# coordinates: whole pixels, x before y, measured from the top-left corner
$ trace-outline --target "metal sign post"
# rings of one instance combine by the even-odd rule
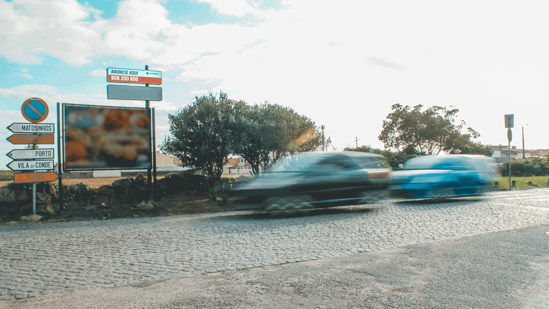
[[[150,196],[150,200],[154,199],[152,198],[154,193],[153,191],[152,178],[152,170],[153,169],[149,168],[147,170],[147,184],[149,187]],[[151,117],[150,101],[149,99],[151,98],[147,98],[146,102],[145,100],[147,110],[148,110],[149,117]],[[145,86],[146,89],[152,89],[148,87],[150,86],[149,85],[148,82]],[[146,72],[147,71],[150,70],[149,69],[147,64],[145,67]]]
[[[107,82],[116,83],[145,84],[145,87],[117,85],[107,84],[107,98],[118,100],[144,100],[151,124],[151,154],[151,167],[147,168],[147,176],[148,188],[150,195],[150,199],[154,201],[154,186],[152,182],[152,170],[156,180],[156,163],[154,129],[154,111],[151,110],[150,101],[162,101],[162,87],[149,87],[149,84],[156,85],[162,85],[162,72],[150,70],[147,64],[145,70],[133,69],[107,68]]]
[[[49,108],[46,102],[42,99],[33,97],[26,100],[22,105],[21,111],[23,116],[29,123],[13,123],[6,128],[14,134],[7,138],[9,142],[15,145],[32,145],[31,149],[13,149],[5,155],[14,160],[6,166],[12,170],[24,172],[14,174],[14,183],[18,184],[23,183],[33,183],[33,215],[36,215],[36,184],[40,182],[49,182],[57,179],[58,175],[49,171],[54,169],[54,148],[38,149],[37,144],[54,144],[54,139],[55,125],[52,123],[42,123],[48,116],[49,112]],[[45,170],[47,172],[36,172]]]
[[[508,157],[509,161],[508,165],[509,171],[509,190],[513,189],[512,188],[511,171],[511,147],[510,143],[512,140],[512,132],[511,128],[515,127],[514,126],[514,114],[507,114],[509,115],[505,115],[505,127],[508,128],[507,134],[508,140]]]
[[[62,136],[61,132],[64,136],[64,131],[62,133],[61,129],[61,124],[60,120],[62,116],[62,113],[59,102],[57,102],[57,122],[58,130],[57,139],[58,169],[58,187],[60,211],[63,211],[64,208],[63,203],[63,195],[62,172],[62,164],[61,157],[62,159],[61,150],[61,144]]]

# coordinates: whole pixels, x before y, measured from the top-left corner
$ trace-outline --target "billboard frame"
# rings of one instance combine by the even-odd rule
[[[62,117],[62,128],[57,132],[63,132],[62,142],[63,142],[62,150],[63,166],[62,165],[63,172],[82,171],[109,170],[122,170],[143,169],[147,169],[152,168],[153,164],[152,157],[153,156],[152,151],[152,137],[154,133],[154,129],[151,122],[152,118],[151,112],[151,108],[128,107],[124,106],[98,105],[84,104],[66,103],[62,103],[62,109],[61,113]],[[147,116],[149,117],[149,125],[148,129],[149,135],[149,161],[150,167],[141,168],[131,167],[118,167],[96,168],[67,168],[66,153],[65,151],[66,147],[66,141],[65,126],[66,122],[65,115],[65,107],[75,106],[86,107],[102,108],[125,109],[145,111]]]

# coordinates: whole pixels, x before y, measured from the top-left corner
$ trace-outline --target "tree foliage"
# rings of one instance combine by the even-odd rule
[[[491,154],[491,149],[471,140],[480,137],[480,134],[470,127],[466,129],[467,133],[462,133],[466,123],[463,121],[456,123],[456,119],[459,109],[434,106],[422,111],[423,105],[418,105],[413,107],[394,104],[392,107],[392,111],[383,122],[382,132],[377,138],[384,143],[385,147],[399,151],[405,151],[409,153],[428,154],[438,154],[442,151],[449,153],[466,153]]]
[[[242,117],[240,117],[237,125],[238,129],[238,140],[234,142],[234,153],[239,155],[246,159],[250,164],[254,174],[259,173],[260,169],[265,168],[282,157],[295,153],[300,152],[317,150],[322,144],[322,136],[318,129],[313,121],[305,116],[297,114],[293,109],[276,104],[271,104],[266,103],[262,104],[249,106],[241,106]]]
[[[383,150],[375,148],[371,148],[370,146],[363,146],[356,148],[348,148],[345,150],[351,151],[366,152],[370,152],[371,149],[374,154],[378,154],[384,157],[385,164],[393,170],[397,170],[401,164],[403,165],[406,161],[412,158],[417,157],[417,155],[403,151],[401,152],[393,152],[387,149]]]
[[[193,103],[174,115],[168,115],[171,134],[164,142],[160,149],[181,159],[181,164],[202,171],[207,180],[210,189],[214,188],[216,181],[220,179],[223,171],[223,166],[233,149],[233,132],[236,106],[242,104],[229,99],[226,93],[221,92],[218,97],[211,92],[201,97],[195,97]]]

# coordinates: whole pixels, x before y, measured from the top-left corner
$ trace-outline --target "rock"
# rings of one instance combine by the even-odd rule
[[[55,215],[55,211],[52,205],[50,204],[49,204],[43,209],[43,213],[47,215],[51,216]]]
[[[135,177],[134,182],[135,182],[142,186],[145,186],[147,182],[145,178],[142,174],[139,174]]]
[[[112,183],[113,188],[114,187],[118,187],[129,188],[132,184],[132,179],[128,177],[129,178],[121,179],[117,180]]]
[[[49,183],[48,186],[48,192],[51,196],[51,198],[55,200],[59,198],[58,193],[57,187],[52,183]]]
[[[30,215],[28,216],[23,216],[21,217],[21,221],[37,222],[43,217],[39,215]]]
[[[46,202],[51,201],[51,196],[48,194],[46,194],[38,192],[36,193],[37,197],[37,202],[42,202],[42,203]]]
[[[30,215],[28,216],[27,217],[27,221],[32,222],[37,222],[43,217],[39,215]]]
[[[0,187],[0,202],[13,202],[13,198],[7,192],[6,188],[4,187]]]
[[[154,205],[149,201],[144,201],[137,205],[137,207],[138,209],[143,210],[150,210],[154,209]]]
[[[19,213],[28,213],[32,212],[32,204],[26,204],[28,205],[24,205],[20,207],[19,208]]]
[[[109,185],[105,185],[100,187],[97,189],[97,195],[95,198],[94,203],[101,204],[110,204],[111,201],[114,197],[114,189]]]

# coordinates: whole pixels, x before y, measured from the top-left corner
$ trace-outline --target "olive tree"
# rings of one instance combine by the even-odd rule
[[[210,91],[210,94],[195,98],[192,104],[175,114],[168,115],[171,135],[166,138],[160,149],[181,159],[181,165],[193,168],[202,172],[206,178],[210,190],[214,189],[223,172],[223,166],[226,162],[233,149],[234,133],[235,106],[241,103],[229,99],[226,93],[221,92],[218,97]]]
[[[322,136],[315,124],[312,120],[303,115],[299,115],[293,109],[276,104],[271,104],[265,103],[263,104],[248,106],[240,106],[241,117],[239,117],[235,126],[238,138],[234,143],[235,149],[235,153],[246,159],[251,166],[254,174],[259,173],[261,169],[265,168],[282,157],[299,152],[311,151],[318,150],[322,144]]]
[[[478,143],[474,143],[471,139],[476,139],[481,135],[469,126],[466,133],[462,133],[466,124],[463,120],[457,124],[456,119],[459,109],[434,106],[422,111],[423,105],[418,105],[413,107],[394,104],[392,107],[392,111],[383,122],[383,127],[378,139],[383,142],[386,148],[422,154],[438,154],[442,151],[450,153],[487,153],[491,151]]]

